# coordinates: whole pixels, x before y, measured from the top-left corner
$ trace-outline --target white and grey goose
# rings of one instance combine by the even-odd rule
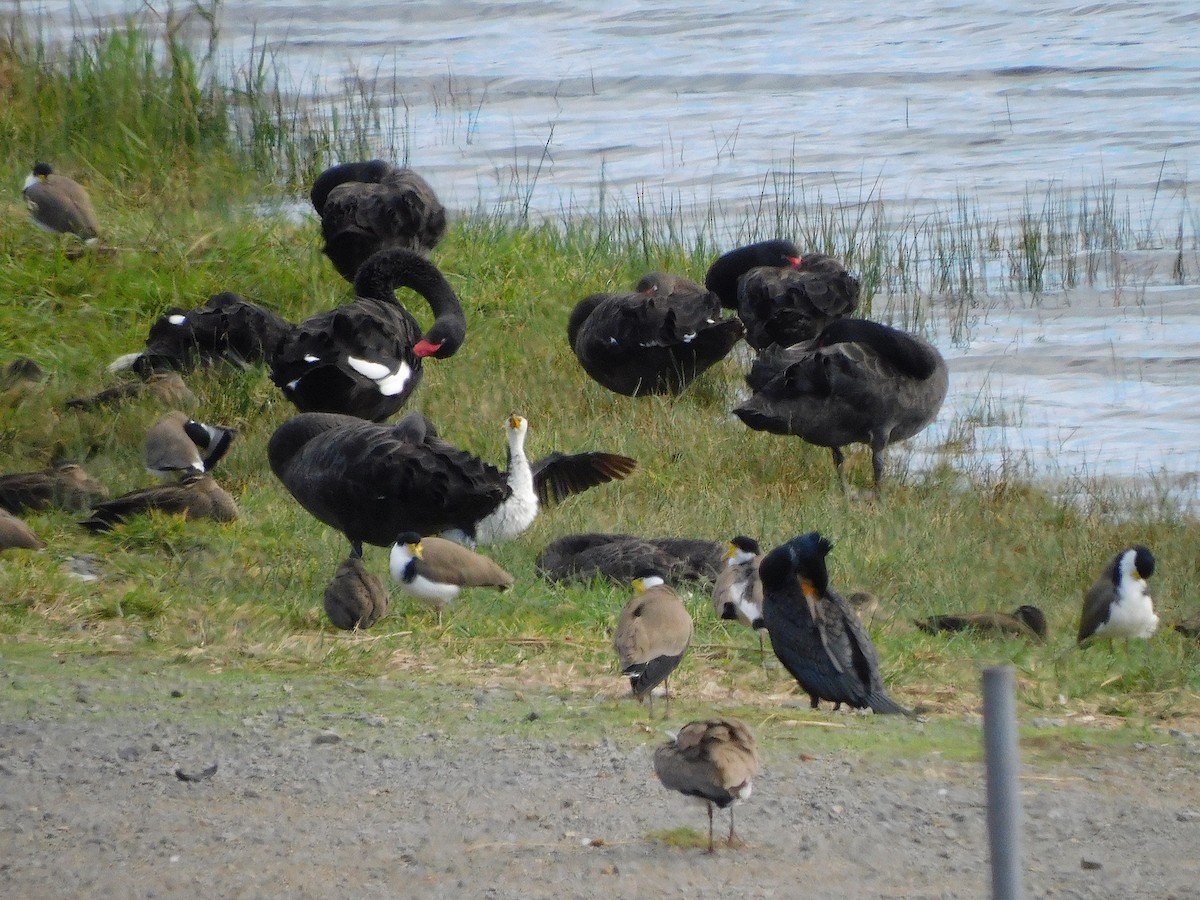
[[[74,234],[90,245],[98,243],[99,223],[87,192],[79,183],[66,176],[55,174],[49,164],[41,162],[35,164],[23,187],[23,194],[31,219],[38,228],[51,233],[62,234]]]
[[[438,625],[442,624],[442,609],[455,601],[465,587],[494,587],[503,592],[513,586],[514,578],[491,559],[452,541],[434,537],[423,537],[415,532],[408,532],[398,537],[390,552],[390,569],[392,576],[405,592],[431,605],[436,609]]]
[[[1147,589],[1147,579],[1155,572],[1155,560],[1150,550],[1142,545],[1134,545],[1119,552],[1109,560],[1098,578],[1085,595],[1077,642],[1081,644],[1094,638],[1150,638],[1158,628],[1159,620]]]
[[[227,452],[237,432],[232,428],[198,422],[179,411],[172,411],[162,417],[148,429],[144,445],[144,457],[146,468],[153,474],[164,477],[199,475],[209,472]]]

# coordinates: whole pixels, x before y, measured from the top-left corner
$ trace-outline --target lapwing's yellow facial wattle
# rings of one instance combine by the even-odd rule
[[[727,560],[733,558],[738,552],[738,547],[731,542],[728,546],[723,558]]]
[[[419,542],[412,542],[407,545],[411,553],[418,558],[422,558],[423,554],[423,545]]]

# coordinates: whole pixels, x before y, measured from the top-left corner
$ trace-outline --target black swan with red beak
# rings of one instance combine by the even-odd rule
[[[300,411],[339,413],[381,422],[402,408],[418,386],[422,375],[422,361],[427,358],[444,359],[456,353],[466,337],[466,321],[458,296],[438,268],[424,256],[409,249],[382,250],[363,263],[354,281],[358,300],[318,314],[296,325],[282,341],[273,359],[271,378]],[[404,287],[414,290],[428,302],[436,320],[424,335],[418,321],[396,298],[394,289]]]
[[[774,344],[782,347],[813,338],[828,322],[854,313],[858,306],[860,285],[839,260],[829,255],[817,253],[803,254],[791,241],[769,240],[745,246],[728,252],[714,261],[706,276],[706,287],[719,297],[723,306],[736,310],[745,327],[747,344],[760,351]]]

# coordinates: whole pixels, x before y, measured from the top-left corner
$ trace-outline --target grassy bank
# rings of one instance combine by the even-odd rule
[[[678,399],[615,397],[585,377],[565,343],[566,314],[587,293],[631,284],[647,268],[666,268],[700,278],[718,246],[694,241],[652,209],[539,223],[500,213],[459,217],[435,258],[462,298],[470,324],[468,342],[453,359],[431,363],[414,403],[455,443],[502,464],[505,415],[515,410],[530,418],[529,451],[604,449],[633,455],[641,467],[627,482],[595,490],[543,515],[525,535],[493,553],[519,582],[509,595],[467,594],[439,630],[431,613],[394,592],[392,613],[367,634],[340,634],[328,624],[320,605],[324,585],[347,550],[341,537],[303,513],[268,471],[264,449],[272,430],[294,413],[261,369],[191,375],[198,418],[236,426],[240,436],[218,473],[243,513],[229,527],[152,517],[98,537],[79,528],[71,514],[45,511],[27,519],[49,549],[0,558],[0,638],[6,645],[134,660],[139,667],[298,673],[358,678],[387,673],[426,685],[490,680],[603,701],[633,719],[609,643],[609,631],[628,591],[611,586],[558,587],[539,579],[533,558],[555,536],[585,529],[724,539],[741,532],[760,536],[765,546],[817,527],[838,544],[829,562],[835,588],[874,591],[882,607],[872,626],[890,688],[904,702],[947,717],[977,710],[980,665],[1009,661],[1017,667],[1022,713],[1061,721],[1156,722],[1191,727],[1200,711],[1200,647],[1170,630],[1143,645],[1073,649],[1082,592],[1115,549],[1135,540],[1152,546],[1161,563],[1151,589],[1167,622],[1195,612],[1197,524],[1169,510],[1131,507],[1101,485],[1088,513],[1031,486],[989,475],[966,479],[949,466],[896,481],[882,504],[847,501],[836,487],[827,451],[746,429],[727,415],[743,372],[729,359]],[[38,40],[6,46],[4,85],[21,103],[0,104],[9,184],[17,184],[34,153],[47,153],[88,182],[115,253],[70,260],[60,244],[28,225],[16,193],[5,194],[0,238],[0,362],[29,355],[50,374],[46,382],[0,394],[0,472],[28,471],[60,454],[79,459],[116,494],[150,482],[141,460],[141,437],[162,411],[149,399],[94,413],[65,409],[64,402],[114,381],[103,369],[114,356],[140,347],[151,320],[169,305],[195,306],[217,291],[234,290],[295,320],[349,299],[349,290],[319,253],[315,225],[251,213],[242,203],[279,189],[277,157],[260,155],[232,129],[206,127],[230,111],[231,97],[204,65],[185,65],[155,46],[150,84],[194,98],[194,117],[178,123],[178,102],[113,130],[39,132],[33,123],[88,109],[89,83],[70,53],[123,58],[107,77],[132,78],[148,57],[133,25],[41,65]],[[964,303],[987,288],[984,260],[1041,258],[1029,223],[992,228],[969,206],[934,232],[928,222],[805,202],[791,196],[785,215],[756,236],[787,227],[802,241],[846,255],[882,303],[886,294],[906,318],[921,320],[944,290]],[[690,599],[697,635],[678,677],[679,716],[731,706],[785,719],[826,718],[781,705],[793,682],[776,668],[763,673],[754,636],[714,618],[702,590]],[[1012,609],[1025,602],[1045,608],[1052,634],[1047,645],[929,637],[912,627],[913,618],[956,608]],[[1087,242],[1085,226],[1049,206],[1042,225]],[[94,555],[101,580],[78,582],[65,568],[71,556]],[[1122,231],[1113,215],[1112,252],[1138,251],[1140,238]],[[867,485],[870,461],[861,453],[852,460],[854,481]],[[368,548],[367,565],[384,575],[386,551]],[[935,288],[939,265],[953,286]],[[923,248],[946,237],[931,261]],[[108,141],[127,130],[140,139]]]

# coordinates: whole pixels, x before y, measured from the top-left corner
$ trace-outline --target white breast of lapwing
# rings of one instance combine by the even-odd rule
[[[1110,606],[1108,620],[1096,628],[1095,634],[1103,637],[1149,638],[1156,632],[1160,620],[1154,611],[1152,599],[1148,593],[1145,581],[1126,573],[1117,587],[1114,599]]]
[[[446,604],[454,600],[462,590],[459,585],[432,581],[419,573],[417,561],[402,544],[393,545],[390,556],[390,570],[393,577],[404,590],[419,599],[438,605]]]

